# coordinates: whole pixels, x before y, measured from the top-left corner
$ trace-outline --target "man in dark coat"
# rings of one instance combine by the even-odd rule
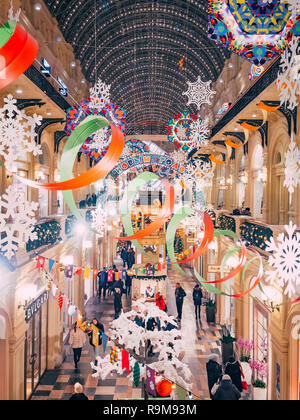
[[[211,389],[213,388],[214,384],[221,380],[222,376],[222,368],[220,364],[218,362],[218,355],[214,353],[213,353],[209,356],[209,360],[206,364],[207,375],[208,385],[211,400],[212,398]]]
[[[99,301],[101,301],[101,296],[103,292],[103,298],[104,300],[106,296],[107,282],[107,276],[108,278],[107,272],[105,267],[103,267],[103,270],[98,272],[97,277],[98,281],[99,295]]]
[[[129,268],[130,270],[135,263],[135,253],[133,249],[131,247],[128,252],[127,259],[128,270]]]
[[[123,261],[123,267],[126,267],[127,258],[128,254],[127,249],[126,250],[124,246],[121,251],[121,255],[120,253],[121,258]]]
[[[242,397],[240,392],[232,382],[230,376],[225,374],[222,378],[220,386],[214,394],[212,399],[215,400],[238,400]]]
[[[201,308],[202,298],[203,296],[202,291],[198,283],[196,285],[193,290],[193,298],[195,309],[195,314],[196,320],[199,319],[201,323]]]
[[[176,287],[175,292],[176,303],[178,315],[178,320],[181,321],[182,315],[182,311],[184,296],[185,298],[186,294],[184,290],[180,285],[180,283],[176,283]]]
[[[131,292],[132,282],[132,277],[130,276],[126,273],[125,282],[126,292],[126,296],[129,297]]]
[[[119,288],[115,288],[114,291],[114,304],[115,314],[115,318],[116,320],[119,316],[122,309],[122,293],[120,289]]]

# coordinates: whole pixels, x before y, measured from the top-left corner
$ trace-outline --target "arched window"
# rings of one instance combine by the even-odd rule
[[[43,142],[41,146],[42,152],[41,156],[40,154],[39,157],[39,161],[40,165],[47,166],[49,167],[50,165],[50,156],[48,146],[44,143]]]

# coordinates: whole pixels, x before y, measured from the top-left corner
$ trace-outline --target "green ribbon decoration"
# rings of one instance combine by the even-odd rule
[[[167,252],[169,256],[171,262],[177,262],[176,255],[175,257],[174,243],[176,232],[177,229],[181,221],[187,217],[188,216],[194,213],[194,210],[188,207],[182,207],[173,217],[169,222],[166,234],[166,240]],[[182,275],[186,277],[188,276],[182,268],[177,264],[175,264],[175,267]]]
[[[90,136],[102,128],[110,126],[109,122],[104,117],[96,116],[89,116],[78,125],[74,130],[65,145],[63,151],[60,164],[60,178],[62,182],[66,181],[72,178],[72,173],[75,160],[80,149],[86,140]],[[84,219],[76,205],[73,194],[73,190],[67,190],[63,192],[63,196],[64,200],[71,211],[79,220],[84,222]]]
[[[131,209],[133,201],[136,195],[141,188],[151,180],[157,180],[161,178],[154,173],[146,171],[140,174],[133,180],[129,183],[125,192],[123,198],[121,202],[121,217],[124,229],[127,236],[131,236],[135,234],[132,226],[131,215]],[[133,245],[137,248],[145,255],[148,255],[143,249],[137,240],[133,240]]]

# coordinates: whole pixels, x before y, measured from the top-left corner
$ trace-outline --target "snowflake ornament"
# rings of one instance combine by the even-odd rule
[[[289,0],[290,9],[292,14],[292,15],[297,14],[300,12],[300,0]]]
[[[93,108],[97,109],[102,110],[105,105],[106,104],[110,102],[110,90],[111,86],[110,85],[106,85],[100,78],[95,85],[90,90],[90,107]]]
[[[96,209],[91,211],[92,218],[92,222],[91,225],[93,229],[95,229],[100,236],[103,237],[107,222],[107,216],[101,206],[98,206]]]
[[[285,154],[285,174],[284,185],[288,190],[290,194],[290,200],[293,193],[294,193],[294,189],[300,184],[300,164],[299,166],[300,158],[300,151],[292,137],[288,150]]]
[[[276,243],[273,237],[271,237],[270,241],[266,241],[266,252],[273,252],[269,259],[268,264],[275,270],[268,270],[266,273],[266,280],[272,283],[284,288],[284,293],[290,297],[296,292],[296,288],[300,283],[300,233],[296,232],[297,226],[290,222],[288,226],[284,226],[287,234],[281,233],[277,238]]]
[[[206,82],[202,82],[200,75],[195,83],[189,82],[188,83],[189,86],[187,91],[182,94],[188,96],[188,101],[187,105],[194,104],[196,105],[198,110],[200,110],[201,105],[205,103],[211,105],[211,97],[217,92],[210,90],[211,81]]]
[[[87,143],[86,145],[89,150],[96,150],[100,153],[106,148],[109,146],[111,139],[111,133],[109,136],[109,127],[105,127],[97,131],[93,137],[93,141],[91,143]]]
[[[170,154],[171,158],[173,159],[175,163],[177,163],[181,165],[185,165],[188,161],[188,153],[182,149],[178,149],[180,150],[176,150]]]
[[[34,226],[37,222],[35,218],[35,212],[38,208],[38,203],[32,202],[27,202],[15,186],[9,186],[0,199],[0,231],[1,235],[0,239],[1,251],[9,260],[12,257],[19,247],[23,248],[28,240],[33,240],[37,239],[37,232],[33,233]],[[2,212],[5,210],[6,208],[6,212]]]
[[[24,110],[19,110],[16,105],[17,101],[12,95],[8,95],[8,97],[4,99],[4,106],[0,110],[0,155],[4,156],[6,169],[12,172],[17,172],[16,163],[17,160],[22,160],[24,152],[33,152],[34,156],[42,154],[42,150],[40,146],[35,143],[35,128],[41,124],[43,117],[36,114],[32,116],[27,116]]]
[[[208,119],[203,120],[199,118],[199,119],[191,124],[190,129],[190,149],[198,149],[202,147],[206,147],[208,144],[208,138],[210,131],[208,127]]]
[[[282,105],[293,111],[298,105],[298,100],[297,98],[300,94],[300,48],[299,37],[294,36],[291,41],[290,48],[285,50],[285,51],[281,56],[280,66],[280,70],[278,74],[277,85],[279,91],[280,101]]]
[[[202,161],[203,160],[199,160],[195,161],[191,164],[187,165],[187,169],[190,174],[191,174],[195,181],[209,181],[213,178],[214,174],[212,170],[212,167],[210,163]]]
[[[10,8],[8,14],[8,20],[11,21],[19,22],[20,18],[21,10],[21,8],[18,9],[14,15],[14,9],[13,5],[12,0],[11,0],[10,4]]]

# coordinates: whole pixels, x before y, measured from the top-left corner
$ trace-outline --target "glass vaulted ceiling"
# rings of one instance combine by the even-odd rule
[[[125,109],[127,113],[127,134],[165,134],[169,118],[186,109],[187,97],[181,94],[187,90],[187,81],[196,81],[199,74],[204,81],[217,79],[223,68],[225,59],[229,56],[227,51],[207,38],[207,0],[158,0],[154,1],[136,0],[45,0],[46,5],[57,20],[66,40],[73,46],[76,58],[80,60],[85,77],[93,84],[99,76],[106,84],[110,84],[112,101]],[[179,62],[183,58],[185,71],[180,70]],[[196,107],[192,106],[188,110],[197,113]]]

